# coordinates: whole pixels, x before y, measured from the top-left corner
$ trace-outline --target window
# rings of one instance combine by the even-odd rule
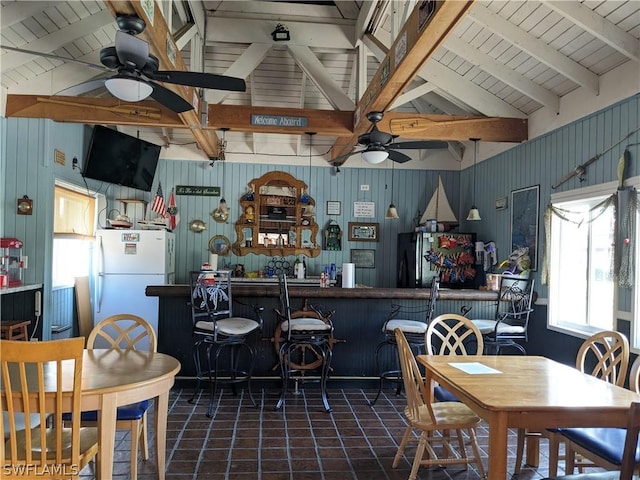
[[[582,189],[577,192],[567,192],[553,196],[552,203],[555,213],[551,215],[551,227],[549,276],[549,328],[589,335],[597,331],[614,328],[616,308],[615,299],[616,285],[613,276],[615,217],[614,204],[610,193],[604,193],[601,188]]]
[[[72,186],[68,188],[56,184],[54,195],[54,231],[52,277],[52,284],[53,288],[73,285],[75,276],[86,276],[91,273],[92,257],[96,224],[96,209],[97,201],[94,196],[74,190]]]

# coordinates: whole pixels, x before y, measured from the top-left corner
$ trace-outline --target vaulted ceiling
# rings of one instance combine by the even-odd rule
[[[373,109],[386,111],[380,129],[407,139],[441,139],[449,141],[448,155],[459,159],[468,138],[513,142],[526,140],[526,118],[543,107],[558,112],[562,97],[581,87],[598,94],[601,76],[630,61],[640,69],[640,4],[637,0],[453,1],[361,1],[309,2],[210,0],[154,1],[3,1],[0,12],[2,45],[49,54],[43,57],[4,49],[0,58],[0,81],[4,88],[7,116],[45,117],[59,120],[118,125],[122,131],[168,147],[162,155],[169,158],[202,159],[219,156],[220,139],[225,141],[227,155],[245,156],[256,162],[271,156],[306,155],[310,148],[305,131],[318,131],[313,140],[313,153],[330,162],[337,155],[351,151],[359,135],[370,128],[365,114]],[[118,100],[102,88],[79,97],[55,95],[80,83],[105,76],[104,72],[59,57],[100,65],[100,49],[113,45],[118,27],[113,17],[122,13],[144,16],[155,7],[155,19],[141,35],[160,62],[161,69],[198,71],[243,78],[248,86],[243,93],[165,85],[194,105],[194,110],[178,115],[150,99],[131,106]],[[305,127],[265,128],[249,124],[250,113],[307,117]],[[279,23],[290,32],[290,41],[274,41],[271,34]],[[434,6],[436,12],[423,23],[426,14]]]

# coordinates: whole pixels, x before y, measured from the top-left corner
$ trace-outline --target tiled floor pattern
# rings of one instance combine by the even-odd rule
[[[330,479],[385,480],[408,479],[415,448],[409,448],[406,457],[396,469],[390,468],[405,426],[403,416],[404,400],[402,396],[396,397],[391,389],[381,396],[373,409],[366,402],[375,395],[373,390],[330,388],[330,399],[333,413],[324,412],[317,387],[311,386],[301,390],[299,395],[289,394],[281,411],[273,411],[277,398],[276,390],[263,390],[254,396],[262,403],[262,408],[254,408],[244,391],[235,396],[226,390],[216,397],[214,418],[207,418],[208,394],[203,394],[196,405],[188,404],[191,390],[176,388],[171,392],[168,426],[166,479],[171,480],[227,479],[278,480],[326,480]],[[418,479],[443,480],[480,480],[474,467],[451,466],[447,468],[420,468]],[[117,432],[114,479],[123,480],[129,478],[129,433]],[[542,440],[540,469],[524,468],[518,479],[526,480],[542,478],[547,474],[547,443]],[[148,461],[139,461],[139,480],[156,479],[155,456]],[[486,426],[482,426],[476,431],[481,450],[486,456],[488,437]],[[510,432],[509,469],[513,470],[515,451],[515,432]],[[94,477],[89,465],[83,472],[85,480]]]

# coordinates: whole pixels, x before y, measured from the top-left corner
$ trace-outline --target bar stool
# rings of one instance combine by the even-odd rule
[[[4,320],[0,322],[0,338],[7,340],[28,340],[28,332],[27,328],[32,322],[28,320]]]
[[[376,348],[376,365],[380,374],[378,390],[373,400],[369,401],[369,406],[374,406],[382,392],[385,380],[396,384],[396,395],[399,395],[402,389],[403,380],[398,358],[395,329],[400,329],[404,335],[412,350],[417,353],[424,353],[425,343],[425,334],[434,313],[439,287],[439,277],[434,277],[431,287],[429,300],[426,306],[405,306],[393,304],[382,328],[385,338]],[[381,355],[383,350],[389,346],[393,347],[395,354],[395,364],[393,369],[383,371]],[[404,316],[414,317],[423,316],[423,320],[404,319]]]
[[[237,394],[235,385],[241,382],[246,382],[250,400],[257,407],[251,388],[251,379],[256,353],[255,348],[247,339],[253,333],[261,330],[263,325],[262,313],[263,307],[253,306],[257,320],[234,316],[232,308],[233,303],[230,278],[231,271],[202,270],[190,272],[190,278],[193,331],[196,338],[192,350],[196,373],[197,384],[192,396],[188,401],[192,403],[200,390],[203,381],[208,381],[210,386],[210,398],[207,417],[212,417],[214,401],[218,383],[222,382],[231,383],[233,393]],[[241,362],[241,353],[244,348],[248,353],[248,362],[244,366]],[[229,353],[224,363],[221,358],[223,352]]]
[[[283,406],[290,380],[303,381],[308,379],[308,374],[314,371],[320,371],[320,386],[323,405],[326,412],[331,412],[326,391],[326,385],[329,375],[332,356],[333,334],[333,326],[330,318],[334,312],[327,314],[312,306],[310,311],[292,313],[289,301],[287,278],[285,274],[279,274],[280,300],[280,309],[276,311],[280,321],[275,333],[275,342],[279,345],[278,351],[282,382],[282,387],[280,397],[274,409],[278,410]]]

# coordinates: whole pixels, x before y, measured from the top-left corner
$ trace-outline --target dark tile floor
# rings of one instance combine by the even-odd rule
[[[204,393],[196,405],[188,404],[191,389],[174,388],[171,393],[168,426],[166,479],[171,480],[226,479],[285,480],[328,479],[391,480],[408,478],[415,449],[408,449],[407,456],[395,470],[391,465],[405,426],[403,415],[404,400],[390,389],[381,396],[373,409],[366,402],[375,392],[369,389],[345,388],[330,388],[330,397],[333,413],[325,413],[316,386],[308,386],[297,395],[289,394],[281,411],[273,411],[277,398],[276,390],[262,390],[254,396],[264,407],[255,409],[244,391],[236,397],[226,390],[216,398],[214,417],[210,419],[205,416],[209,397]],[[435,480],[480,480],[474,467],[451,466],[447,468],[420,469],[417,478]],[[129,478],[129,433],[117,432],[114,479],[123,480]],[[518,478],[526,480],[543,478],[547,473],[547,443],[543,440],[541,445],[540,469],[524,468]],[[139,480],[156,479],[155,456],[148,461],[139,463]],[[482,453],[487,454],[488,435],[486,427],[482,426],[476,431]],[[509,444],[509,468],[512,472],[515,452],[515,432],[511,432]],[[89,465],[83,472],[85,480],[94,477]]]

